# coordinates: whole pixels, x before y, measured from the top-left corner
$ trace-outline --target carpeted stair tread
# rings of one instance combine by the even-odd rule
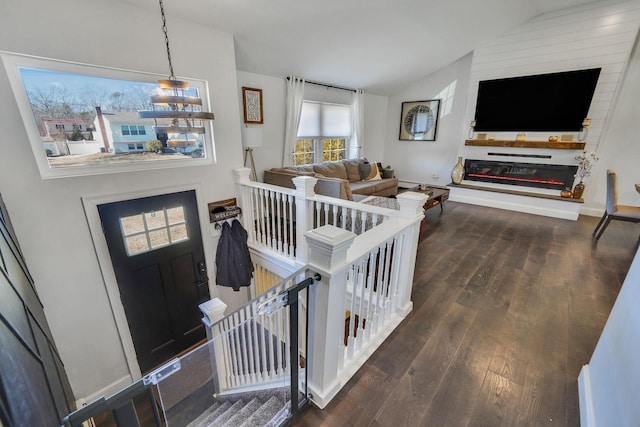
[[[222,427],[235,427],[241,424],[253,414],[262,406],[262,402],[258,399],[254,398],[245,405],[222,425]]]
[[[244,400],[239,400],[234,402],[229,409],[215,419],[209,426],[213,427],[216,426],[221,426],[237,413],[245,404]]]
[[[269,399],[244,422],[245,423],[240,424],[240,427],[261,427],[265,425],[282,409],[284,405],[281,399],[276,396],[273,396]]]
[[[193,427],[206,427],[214,423],[214,422],[218,417],[226,412],[233,405],[229,402],[223,402],[218,408],[203,419],[199,423],[194,425]]]
[[[217,401],[215,403],[204,412],[198,416],[198,417],[188,424],[187,425],[186,427],[198,427],[202,421],[219,408],[222,404],[221,402]]]

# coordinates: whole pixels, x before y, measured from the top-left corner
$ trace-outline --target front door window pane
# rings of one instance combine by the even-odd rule
[[[165,225],[166,221],[164,217],[164,211],[154,211],[145,214],[145,218],[148,228],[152,230]]]
[[[188,231],[185,217],[184,206],[177,207],[142,213],[135,215],[120,218],[121,229],[128,255],[131,256],[151,251],[152,250],[178,243],[189,239]]]
[[[125,238],[127,253],[130,255],[146,252],[149,250],[149,246],[146,234],[141,234],[137,235],[130,236]]]
[[[152,249],[163,247],[169,245],[169,237],[166,229],[159,230],[149,231],[149,237]]]

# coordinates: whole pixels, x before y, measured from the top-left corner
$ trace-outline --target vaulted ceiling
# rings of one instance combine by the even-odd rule
[[[521,24],[541,14],[591,2],[590,0],[315,0],[163,0],[169,27],[172,15],[230,33],[234,36],[237,70],[282,77],[293,75],[320,82],[355,88],[361,88],[370,93],[388,95],[469,53],[481,42]],[[158,0],[119,0],[155,13],[161,21]]]

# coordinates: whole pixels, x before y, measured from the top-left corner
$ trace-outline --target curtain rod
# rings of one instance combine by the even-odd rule
[[[321,86],[328,88],[332,88],[347,91],[353,92],[357,92],[357,90],[355,89],[348,88],[332,85],[327,84],[323,83],[306,80],[305,79],[305,83]],[[290,76],[285,79],[290,80]]]

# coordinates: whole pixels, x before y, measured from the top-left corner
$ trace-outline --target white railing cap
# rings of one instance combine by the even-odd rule
[[[224,317],[224,313],[227,307],[227,306],[223,301],[218,298],[214,298],[210,300],[202,303],[198,306],[201,312],[205,315],[211,325],[215,323]]]

